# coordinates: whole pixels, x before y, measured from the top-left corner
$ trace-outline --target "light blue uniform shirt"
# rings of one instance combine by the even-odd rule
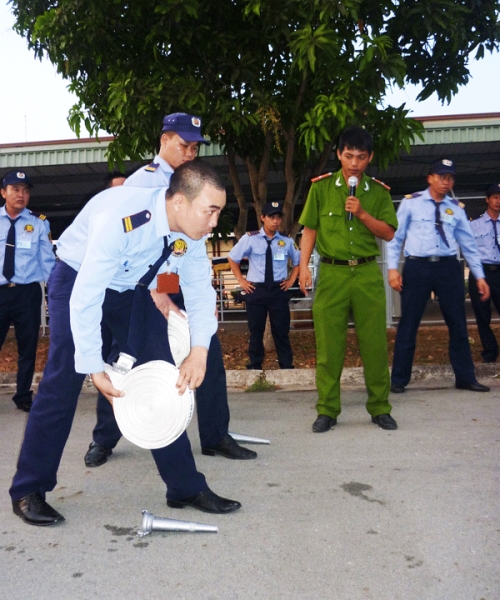
[[[151,164],[140,168],[131,175],[125,180],[124,185],[129,186],[150,188],[153,187],[169,187],[170,179],[174,171],[172,168],[164,159],[157,155]]]
[[[265,279],[265,271],[266,253],[268,245],[266,239],[263,226],[258,233],[250,232],[241,238],[229,253],[229,257],[236,263],[240,263],[243,258],[248,258],[249,262],[249,269],[247,275],[247,280],[254,283],[263,283]],[[290,258],[293,266],[297,266],[300,261],[300,252],[296,247],[292,239],[284,236],[277,232],[272,239],[271,245],[273,260],[273,269],[274,281],[281,281],[288,278],[288,258]]]
[[[26,284],[47,281],[56,261],[50,236],[50,227],[47,220],[42,220],[28,209],[24,208],[15,224],[16,237],[15,260],[15,274],[11,281],[17,284]],[[2,274],[7,237],[11,224],[4,205],[0,209],[0,286],[9,283]]]
[[[477,219],[471,222],[470,225],[476,240],[476,243],[482,262],[489,264],[500,264],[500,252],[495,242],[495,237],[493,225],[493,221],[487,212],[486,212]],[[498,219],[496,223],[498,239],[500,244],[500,222]]]
[[[106,289],[110,288],[120,292],[135,288],[136,284],[160,256],[164,246],[164,236],[168,236],[168,243],[180,238],[186,241],[188,251],[182,256],[173,256],[160,268],[159,273],[168,271],[179,274],[189,320],[192,346],[208,347],[217,327],[215,312],[215,291],[211,284],[211,271],[204,240],[195,241],[180,233],[170,231],[167,217],[165,199],[166,188],[149,189],[121,186],[106,190],[92,198],[78,215],[72,224],[60,237],[57,245],[59,258],[78,271],[70,302],[71,326],[75,343],[75,368],[78,373],[101,372],[104,368],[101,353],[101,333],[102,307]],[[143,225],[136,225],[126,233],[127,217],[131,217],[132,224],[144,221]],[[156,278],[149,287],[156,288]]]
[[[465,211],[447,195],[439,204],[441,218],[446,239],[450,247],[444,243],[435,226],[435,204],[428,189],[409,198],[403,199],[397,211],[397,217],[399,225],[393,240],[387,243],[388,269],[397,269],[401,249],[404,244],[404,256],[428,257],[433,256],[451,256],[457,254],[459,246],[468,264],[476,279],[484,278],[484,273],[473,233]]]

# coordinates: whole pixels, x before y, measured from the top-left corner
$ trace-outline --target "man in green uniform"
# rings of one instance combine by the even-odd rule
[[[313,310],[317,355],[316,379],[319,398],[317,404],[318,417],[313,425],[313,432],[325,432],[335,425],[341,411],[340,394],[340,380],[344,361],[349,314],[353,316],[359,344],[368,396],[366,407],[374,423],[385,429],[397,429],[397,424],[390,414],[392,408],[388,401],[390,386],[386,330],[385,291],[383,277],[375,259],[380,253],[376,238],[390,242],[398,225],[396,215],[387,186],[369,177],[364,173],[373,156],[373,141],[371,135],[362,128],[352,127],[345,130],[340,137],[337,152],[341,167],[341,171],[320,176],[314,180],[299,222],[304,226],[302,237],[299,281],[301,290],[305,293],[311,288],[312,278],[308,265],[315,243],[321,258]]]

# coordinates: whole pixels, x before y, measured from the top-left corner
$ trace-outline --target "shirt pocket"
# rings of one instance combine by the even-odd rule
[[[414,233],[418,236],[426,237],[434,235],[437,231],[435,225],[435,218],[433,217],[422,216],[416,219],[412,219],[412,226]]]
[[[328,233],[342,233],[344,230],[347,217],[347,214],[343,207],[337,205],[332,207],[323,209],[320,215],[321,225]]]
[[[16,230],[16,251],[15,249],[16,256],[29,258],[34,256],[37,254],[39,246],[39,239],[35,232],[29,233],[23,232],[19,234]]]

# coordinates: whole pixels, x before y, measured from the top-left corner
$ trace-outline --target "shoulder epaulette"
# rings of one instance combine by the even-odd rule
[[[256,235],[261,232],[259,231],[261,230],[254,230],[256,231],[251,231],[247,232],[247,235],[251,236]]]
[[[38,218],[43,221],[47,219],[46,215],[42,214],[43,213],[38,213],[34,211],[30,210],[30,213],[34,216]]]
[[[417,198],[421,196],[423,194],[420,192],[416,192],[414,193],[405,195],[404,198],[407,199]]]
[[[386,189],[386,190],[390,191],[390,186],[389,186],[383,182],[377,179],[372,177],[372,180],[376,183],[380,185]]]
[[[463,209],[465,208],[465,204],[461,202],[457,199],[455,198],[451,198],[451,202],[457,206],[458,206]]]
[[[143,169],[146,171],[150,172],[154,172],[161,166],[159,165],[161,164],[152,162],[147,166]]]
[[[142,211],[133,215],[122,218],[123,227],[125,234],[136,229],[149,222],[151,218],[151,213],[147,210]]]
[[[315,183],[321,180],[331,177],[334,174],[331,172],[327,173],[326,173],[311,179],[311,183]]]

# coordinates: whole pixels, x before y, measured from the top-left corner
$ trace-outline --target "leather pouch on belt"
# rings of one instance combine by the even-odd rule
[[[174,273],[164,273],[157,276],[157,292],[160,293],[174,294],[178,294],[180,290],[179,279],[179,275]]]

